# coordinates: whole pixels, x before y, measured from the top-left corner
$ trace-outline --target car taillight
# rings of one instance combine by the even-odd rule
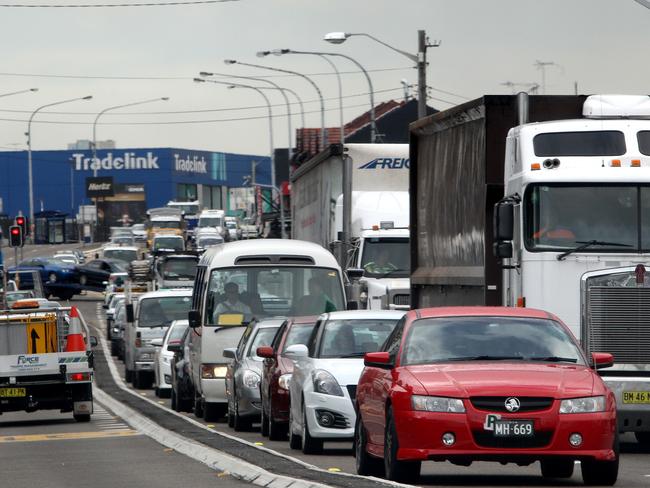
[[[67,382],[75,382],[90,381],[90,373],[86,372],[87,373],[71,373],[66,375]]]
[[[140,337],[137,337],[135,340],[135,347],[142,347],[142,341]]]

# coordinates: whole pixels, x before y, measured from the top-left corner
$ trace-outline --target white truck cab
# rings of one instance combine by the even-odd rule
[[[225,374],[228,360],[223,357],[223,349],[235,347],[245,328],[243,325],[251,320],[274,316],[317,315],[326,311],[344,310],[346,306],[341,269],[333,255],[317,244],[296,240],[267,239],[250,241],[237,241],[208,249],[199,262],[189,318],[191,329],[190,350],[192,377],[195,394],[195,411],[211,418],[225,415],[227,407]],[[237,314],[241,317],[239,322],[225,324],[221,317]]]

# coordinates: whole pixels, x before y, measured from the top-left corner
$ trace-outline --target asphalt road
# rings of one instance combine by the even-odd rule
[[[421,480],[419,484],[423,486],[480,486],[484,487],[497,486],[581,486],[582,481],[578,465],[571,479],[550,481],[541,478],[538,462],[525,468],[510,464],[505,466],[495,463],[475,463],[469,467],[455,466],[447,462],[443,463],[428,462],[423,464]],[[225,421],[208,423],[189,414],[183,414],[208,426],[218,432],[223,432],[241,439],[273,450],[284,455],[293,457],[327,470],[354,473],[354,460],[351,454],[351,443],[326,443],[324,453],[320,455],[304,455],[299,451],[290,450],[288,442],[271,441],[261,436],[256,429],[249,432],[236,432],[228,427]],[[650,449],[642,449],[630,435],[623,435],[621,447],[622,452],[618,486],[627,487],[650,487]],[[78,306],[91,326],[97,328],[100,335],[104,327],[103,313],[99,312],[97,305],[101,299],[99,294],[90,294],[72,302]],[[156,398],[152,390],[137,390],[140,395],[153,399],[164,408],[171,409],[169,400]],[[122,363],[113,358],[121,374],[123,375]]]
[[[41,411],[29,414],[23,412],[7,413],[0,416],[0,445],[1,487],[36,486],[50,488],[116,488],[125,487],[134,488],[154,486],[158,488],[176,488],[180,486],[190,486],[194,488],[205,488],[218,486],[222,488],[242,488],[246,484],[227,475],[216,472],[205,465],[164,447],[145,436],[131,429],[122,421],[95,401],[95,411],[89,423],[76,423],[70,413],[62,414],[55,411]]]

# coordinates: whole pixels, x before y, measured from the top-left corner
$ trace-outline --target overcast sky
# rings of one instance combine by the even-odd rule
[[[191,82],[200,70],[248,76],[267,76],[275,73],[222,63],[227,58],[297,71],[312,76],[326,99],[326,125],[339,125],[337,82],[326,62],[316,56],[287,55],[257,58],[256,51],[277,48],[344,53],[356,59],[371,72],[376,102],[403,98],[401,79],[415,84],[417,77],[410,60],[364,37],[353,37],[341,45],[330,45],[321,39],[330,31],[365,32],[407,52],[417,52],[417,29],[425,29],[431,40],[442,40],[441,46],[429,50],[428,84],[432,87],[430,104],[440,110],[484,94],[512,93],[512,88],[504,83],[542,84],[542,72],[533,64],[546,61],[546,94],[572,94],[577,81],[579,93],[649,93],[647,55],[650,38],[650,11],[632,0],[242,0],[217,4],[112,8],[0,8],[0,94],[37,86],[38,92],[0,98],[0,150],[25,149],[27,121],[32,111],[41,105],[90,94],[95,98],[46,109],[35,117],[32,129],[33,149],[64,149],[69,142],[91,138],[94,115],[108,107],[167,95],[171,99],[105,114],[97,127],[97,140],[114,139],[120,147],[172,147],[268,155],[268,126],[263,99],[252,90],[228,88],[217,84]],[[367,81],[349,61],[334,59],[342,75],[346,122],[369,108]],[[307,127],[321,126],[316,91],[301,78],[280,76],[271,80],[296,92],[305,101]],[[277,91],[268,91],[276,116],[274,123],[276,147],[287,147],[287,127],[283,100]],[[17,4],[137,3],[131,0],[0,0],[0,5]],[[299,116],[293,118],[294,127],[301,125]]]

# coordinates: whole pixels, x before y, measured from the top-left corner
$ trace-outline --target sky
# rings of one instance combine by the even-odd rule
[[[192,81],[202,71],[266,78],[297,93],[304,103],[306,127],[320,127],[320,106],[315,88],[299,77],[256,68],[223,64],[226,58],[304,73],[318,85],[324,98],[326,126],[339,126],[338,87],[332,68],[319,56],[295,55],[256,57],[257,51],[284,48],[296,50],[340,53],[354,58],[370,72],[377,102],[404,98],[403,82],[415,85],[418,76],[411,60],[363,36],[354,36],[338,46],[322,40],[327,32],[367,33],[405,52],[417,53],[417,29],[424,29],[431,40],[441,44],[428,50],[427,84],[431,87],[429,105],[441,110],[485,94],[504,94],[542,83],[542,70],[534,64],[543,61],[546,83],[538,91],[555,94],[590,93],[649,94],[650,65],[646,54],[650,41],[650,10],[632,0],[243,0],[196,5],[96,8],[19,8],[6,5],[52,5],[160,3],[170,0],[0,0],[0,150],[25,150],[28,119],[39,106],[92,94],[93,100],[72,102],[44,109],[34,116],[31,129],[33,150],[62,149],[78,139],[91,139],[94,117],[106,108],[162,97],[170,99],[109,111],[100,117],[96,127],[98,140],[114,139],[119,147],[170,147],[264,155],[269,153],[268,111],[263,98],[253,90]],[[331,58],[342,73],[344,120],[348,121],[369,109],[368,82],[355,66],[342,58]],[[285,103],[278,90],[266,90],[273,112],[274,146],[287,147],[288,135]],[[292,98],[293,129],[302,125],[297,102]],[[214,78],[260,86],[265,83],[233,78]],[[30,88],[40,90],[6,97],[1,95]]]

